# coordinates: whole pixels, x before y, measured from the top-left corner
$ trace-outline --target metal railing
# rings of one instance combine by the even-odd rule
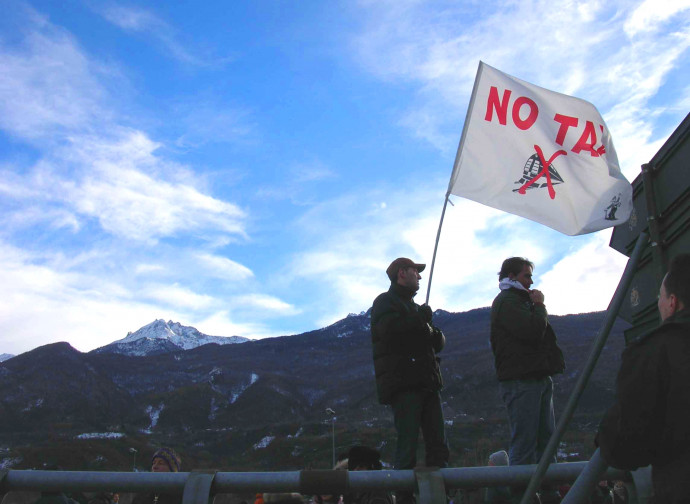
[[[463,489],[467,490],[495,486],[526,486],[537,465],[519,466],[456,468],[421,468],[414,470],[346,471],[238,472],[222,472],[206,471],[179,473],[144,473],[122,472],[10,470],[0,471],[0,501],[9,491],[82,492],[110,491],[127,492],[156,492],[182,495],[182,504],[208,504],[216,494],[259,492],[295,492],[306,495],[317,494],[343,494],[373,491],[412,491],[416,493],[418,504],[446,504],[446,496],[450,490]],[[553,463],[544,474],[543,481],[547,483],[569,483],[575,481],[586,469],[588,462]],[[601,475],[607,479],[631,482],[632,478],[629,472],[604,467],[604,471],[597,472],[597,478]],[[569,500],[569,502],[586,502],[586,500]],[[589,488],[594,489],[595,480]]]

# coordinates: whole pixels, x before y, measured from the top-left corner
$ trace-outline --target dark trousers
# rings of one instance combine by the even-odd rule
[[[413,389],[397,393],[393,399],[392,405],[395,427],[397,431],[397,442],[394,469],[413,469],[416,465],[416,452],[420,429],[422,433],[425,445],[425,462],[427,467],[448,467],[449,449],[445,433],[445,424],[441,404],[440,393],[419,389]]]

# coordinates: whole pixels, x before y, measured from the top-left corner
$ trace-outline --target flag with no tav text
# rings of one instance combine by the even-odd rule
[[[462,136],[447,192],[538,222],[568,235],[586,234],[626,222],[632,210],[632,186],[621,173],[611,136],[602,117],[594,106],[586,101],[542,88],[508,75],[480,62]]]

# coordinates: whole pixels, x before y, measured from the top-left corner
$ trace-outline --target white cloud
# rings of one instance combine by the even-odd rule
[[[334,172],[326,166],[321,161],[317,160],[310,163],[295,163],[290,169],[294,184],[302,185],[307,182],[311,182],[334,178],[336,176]]]
[[[276,297],[268,295],[255,293],[237,296],[233,296],[228,303],[234,311],[245,309],[256,309],[261,311],[263,317],[272,316],[278,316],[293,315],[300,312],[294,306]]]
[[[208,274],[215,277],[228,280],[244,280],[253,277],[254,273],[247,267],[225,257],[205,253],[197,254],[197,258],[200,262],[201,266],[205,268]]]
[[[260,323],[241,323],[233,322],[229,311],[225,310],[221,310],[212,314],[211,316],[201,319],[192,319],[192,325],[202,332],[211,335],[234,336],[241,336],[253,339],[260,339],[268,337],[280,336]]]
[[[212,229],[216,232],[245,236],[242,223],[245,213],[235,205],[208,196],[191,186],[147,173],[149,167],[165,170],[166,164],[153,155],[156,145],[140,132],[133,132],[115,144],[91,145],[96,149],[90,149],[89,156],[93,161],[93,171],[85,174],[81,183],[66,190],[67,196],[81,214],[98,218],[104,229],[114,234],[134,239],[145,240],[187,232],[197,232],[204,229]],[[113,150],[111,158],[101,148],[108,151]]]
[[[162,265],[158,264],[142,263],[135,266],[135,272],[137,275],[141,275],[153,273],[157,273],[164,272],[165,268]]]
[[[102,5],[96,10],[108,21],[127,32],[143,34],[151,37],[159,43],[167,54],[184,63],[194,65],[205,65],[209,63],[199,56],[197,51],[188,49],[180,40],[174,29],[152,11],[141,8],[110,3]]]
[[[0,65],[4,70],[0,75],[0,128],[26,141],[41,142],[42,157],[32,168],[5,166],[0,191],[13,200],[32,199],[32,209],[6,212],[4,220],[13,226],[30,225],[50,219],[54,228],[67,227],[77,232],[88,219],[96,219],[105,231],[117,236],[133,240],[154,242],[161,237],[190,234],[211,239],[229,235],[246,238],[244,227],[245,212],[235,205],[215,198],[196,188],[203,185],[191,171],[164,159],[155,152],[161,146],[140,130],[122,127],[115,121],[117,114],[110,112],[111,97],[102,83],[107,72],[84,53],[70,34],[29,11],[25,19],[25,36],[16,47],[0,46]]]
[[[27,140],[54,143],[54,135],[57,131],[62,135],[87,127],[97,121],[108,120],[110,113],[100,105],[107,89],[102,85],[101,78],[107,75],[115,79],[116,70],[90,60],[83,52],[74,38],[67,32],[51,24],[29,8],[24,6],[25,18],[24,37],[19,45],[11,45],[0,42],[0,98],[0,128],[12,134]]]
[[[25,177],[11,177],[3,192],[15,199],[31,198],[34,205],[33,214],[44,220],[52,218],[54,227],[68,226],[77,231],[84,219],[96,219],[104,230],[116,236],[133,240],[154,242],[161,237],[178,235],[184,233],[199,236],[205,231],[210,231],[212,235],[235,235],[241,238],[247,237],[244,228],[245,212],[235,205],[205,194],[190,184],[190,178],[187,174],[180,175],[181,168],[156,156],[154,151],[159,146],[139,131],[123,131],[121,138],[108,138],[78,137],[73,144],[54,153],[54,157],[44,159]],[[24,211],[6,218],[17,222],[24,218],[26,227],[36,220]],[[45,210],[46,206],[61,205],[60,209]]]
[[[685,10],[690,9],[690,1],[686,0],[669,0],[662,2],[651,0],[645,0],[635,9],[630,17],[626,21],[624,26],[626,34],[632,37],[642,32],[655,31],[660,29],[662,24],[675,15]]]
[[[187,288],[182,287],[177,284],[171,285],[160,284],[156,285],[151,285],[139,291],[145,298],[149,298],[158,302],[185,310],[199,310],[219,305],[221,303],[211,296],[198,294]]]
[[[4,279],[0,284],[0,297],[4,300],[0,307],[0,316],[3,338],[3,352],[19,353],[41,345],[58,341],[69,341],[77,350],[86,351],[107,344],[150,322],[157,309],[149,304],[134,301],[128,291],[112,281],[71,272],[63,272],[48,265],[38,265],[34,262],[41,259],[11,246],[0,244],[0,276]]]
[[[158,318],[180,320],[186,325],[192,325],[204,333],[225,336],[239,335],[251,338],[260,338],[279,335],[263,323],[240,321],[296,314],[298,309],[272,296],[257,294],[231,296],[226,300],[213,295],[199,293],[180,283],[137,284],[134,278],[114,272],[103,274],[101,264],[95,273],[90,273],[83,266],[99,256],[102,262],[109,263],[114,257],[105,257],[97,251],[80,254],[76,257],[31,253],[0,242],[0,298],[4,299],[0,307],[0,331],[3,335],[1,353],[17,354],[42,345],[59,341],[67,341],[80,351],[89,351],[117,340]],[[158,265],[145,265],[144,272],[160,272]],[[118,257],[118,262],[127,261],[127,257]],[[122,271],[129,271],[129,266],[125,263]],[[247,317],[247,312],[261,315]]]
[[[587,244],[567,255],[536,281],[534,287],[543,291],[545,295],[545,304],[550,312],[560,314],[580,313],[606,310],[612,298],[627,263],[627,257],[607,246],[611,233],[601,232],[593,235]]]
[[[175,124],[182,129],[182,133],[175,141],[175,146],[184,149],[195,149],[209,143],[256,143],[258,134],[258,129],[253,111],[246,107],[224,103],[218,100],[214,93],[201,93],[176,104],[173,108],[173,112],[178,119]]]
[[[627,176],[634,177],[658,144],[652,134],[656,111],[651,101],[671,73],[683,71],[683,56],[690,46],[690,11],[687,0],[665,2],[663,6],[650,0],[643,3],[623,1],[604,2],[538,1],[512,3],[491,2],[446,4],[432,9],[427,2],[361,2],[359,16],[365,20],[361,31],[352,41],[352,53],[366,70],[386,81],[410,83],[418,88],[416,98],[401,115],[400,123],[409,128],[414,136],[424,139],[444,153],[450,153],[457,145],[478,62],[482,60],[503,71],[542,86],[590,100],[603,112],[618,148],[622,166]]]

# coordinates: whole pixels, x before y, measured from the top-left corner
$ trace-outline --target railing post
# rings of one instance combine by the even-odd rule
[[[196,471],[194,472],[190,472],[184,487],[182,502],[182,504],[209,504],[213,482],[215,477],[216,471]]]
[[[446,504],[447,502],[445,482],[444,478],[439,468],[434,467],[428,468],[415,468],[414,472],[417,483],[419,500],[418,498],[418,504]]]
[[[5,496],[8,492],[6,488],[6,478],[8,473],[8,469],[4,469],[0,470],[0,503],[2,502]]]
[[[575,504],[587,502],[598,482],[606,471],[608,466],[600,453],[599,447],[597,448],[590,460],[578,477],[562,501],[562,504]]]
[[[653,502],[653,487],[651,473],[651,466],[647,466],[631,472],[633,481],[636,500],[637,504],[648,504]]]

